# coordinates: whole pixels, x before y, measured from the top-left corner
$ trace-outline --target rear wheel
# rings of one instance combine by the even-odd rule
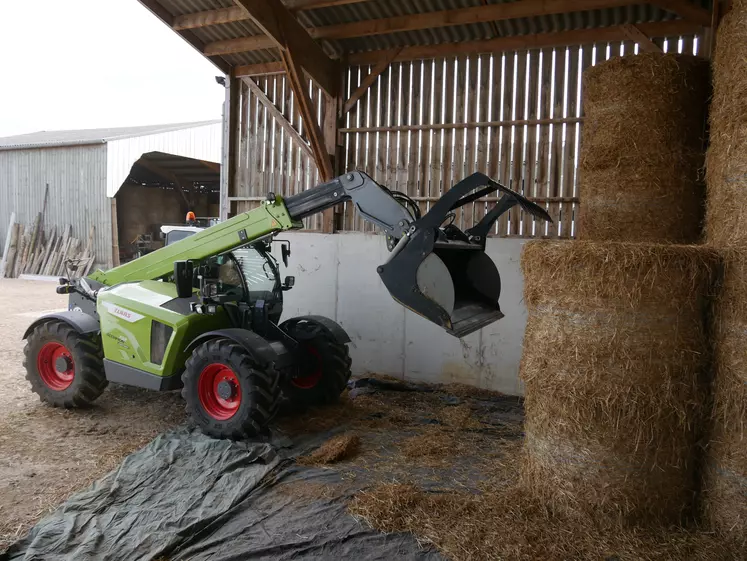
[[[182,391],[188,413],[205,433],[218,438],[242,439],[260,434],[274,416],[278,407],[280,390],[278,374],[274,367],[260,368],[245,349],[229,339],[214,339],[197,347],[187,361],[182,379],[184,386]]]
[[[88,405],[100,396],[108,384],[104,373],[103,362],[103,354],[99,335],[81,334],[64,322],[58,321],[49,321],[37,326],[28,337],[24,352],[24,366],[27,372],[26,378],[30,382],[32,390],[40,396],[41,400],[59,407],[80,407]]]
[[[346,344],[339,342],[331,332],[312,322],[297,322],[291,320],[280,327],[299,342],[300,346],[295,373],[284,384],[283,392],[293,403],[304,405],[322,405],[336,402],[346,387],[351,375],[351,360]]]

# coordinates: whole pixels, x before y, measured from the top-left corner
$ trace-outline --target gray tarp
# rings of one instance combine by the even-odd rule
[[[341,471],[299,466],[291,459],[323,443],[331,433],[321,433],[291,438],[276,436],[263,442],[235,442],[208,438],[195,429],[180,428],[158,437],[148,445],[126,458],[119,468],[69,500],[35,526],[28,535],[0,556],[0,561],[42,560],[47,561],[124,561],[147,560],[170,561],[204,561],[318,559],[346,560],[442,559],[436,552],[421,549],[413,536],[406,534],[383,535],[354,520],[346,511],[346,498],[371,483],[371,472],[364,467],[348,466],[348,483],[340,485]],[[517,398],[499,397],[488,400],[470,399],[472,409],[478,410],[484,431],[498,430],[501,438],[521,438],[522,405]],[[365,379],[351,382],[349,396],[380,392],[435,391],[429,386]],[[406,427],[365,434],[368,443],[385,460],[393,438],[411,435]],[[449,474],[430,468],[408,472],[423,488],[442,487]],[[467,456],[462,457],[464,481],[478,481],[486,475]],[[446,393],[437,395],[444,405],[458,405],[463,399]],[[426,413],[420,421],[425,425],[439,422]],[[324,493],[308,492],[324,488]]]
[[[411,535],[383,535],[358,522],[346,513],[344,497],[303,500],[283,491],[283,487],[298,481],[325,483],[340,477],[335,471],[300,467],[280,457],[292,455],[290,440],[275,440],[270,443],[234,442],[209,438],[197,431],[182,428],[160,436],[142,449],[126,458],[120,466],[87,490],[77,494],[34,527],[28,536],[12,546],[0,559],[11,561],[29,560],[124,561],[159,559],[201,561],[226,561],[250,559],[346,559],[369,560],[410,559],[441,559],[436,553],[421,550]]]

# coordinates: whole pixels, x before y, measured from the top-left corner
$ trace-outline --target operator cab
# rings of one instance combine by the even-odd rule
[[[247,327],[247,320],[252,323],[251,328],[258,332],[262,331],[261,323],[266,323],[267,319],[276,324],[281,320],[283,302],[283,291],[289,290],[294,285],[294,277],[286,277],[285,282],[281,284],[278,262],[271,253],[269,241],[258,241],[253,243],[220,255],[209,258],[201,265],[203,284],[209,285],[213,297],[223,306],[238,326]],[[191,225],[179,226],[165,225],[160,227],[167,246],[180,241],[206,228]],[[244,319],[244,309],[252,312],[253,318]],[[200,280],[195,274],[195,288],[200,288]],[[287,267],[287,251],[284,245],[283,257]]]

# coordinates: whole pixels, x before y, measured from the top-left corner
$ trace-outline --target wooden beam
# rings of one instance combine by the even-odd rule
[[[508,51],[534,49],[587,44],[597,42],[623,41],[628,39],[621,26],[528,35],[521,35],[476,41],[409,47],[405,47],[393,61],[402,61],[437,58],[445,56],[494,53]],[[694,34],[702,30],[702,26],[681,20],[674,20],[665,22],[638,24],[638,28],[649,37],[659,37]],[[351,65],[374,64],[388,54],[388,49],[350,54],[348,60]]]
[[[448,55],[486,53],[591,43],[596,42],[630,40],[629,31],[622,26],[611,27],[517,36],[459,43],[448,43],[426,46],[417,46],[349,54],[349,63],[354,65],[363,64],[377,64],[384,58],[389,59],[393,62],[432,58]],[[663,22],[636,24],[636,28],[647,37],[662,37],[666,36],[694,34],[702,30],[701,26],[681,20]],[[247,76],[283,73],[285,69],[280,61],[250,65],[238,66],[234,68],[234,76]]]
[[[294,11],[306,10],[351,4],[363,2],[368,0],[283,0],[283,3],[289,10]]]
[[[618,7],[640,3],[636,0],[521,0],[516,2],[495,4],[459,9],[438,11],[342,24],[308,29],[307,34],[314,39],[342,39],[450,26],[559,14],[570,12]],[[270,37],[260,40],[255,37],[220,41],[214,49],[212,43],[208,45],[209,52],[216,54],[228,54],[270,48],[276,45]]]
[[[234,7],[222,8],[181,15],[174,18],[172,26],[174,30],[181,30],[198,28],[221,24],[247,20],[250,19],[245,9],[239,5]],[[283,0],[283,4],[292,12],[334,6],[357,3],[368,0]]]
[[[203,54],[206,56],[216,56],[241,52],[247,52],[257,50],[277,48],[277,45],[273,39],[264,35],[254,35],[256,36],[244,37],[233,39],[221,40],[209,43],[203,47]]]
[[[710,60],[712,58],[715,45],[716,37],[720,23],[729,2],[723,2],[720,0],[714,0],[711,15],[711,22],[710,27],[705,30],[702,46],[699,52],[699,55]]]
[[[296,142],[300,148],[306,152],[309,157],[314,158],[314,154],[306,141],[291,123],[290,123],[282,112],[272,101],[255,81],[250,78],[243,78],[244,83],[251,89],[254,94],[267,109],[270,114],[274,117],[276,121]]]
[[[190,208],[194,205],[187,196],[182,184],[186,182],[180,176],[169,170],[163,168],[146,157],[141,157],[136,163],[159,176],[163,179],[168,181],[174,184],[184,201],[187,210],[193,210]],[[190,190],[190,197],[192,194]]]
[[[173,29],[173,26],[175,17],[156,0],[139,0],[139,2],[164,23]],[[205,43],[201,40],[192,32],[188,30],[181,30],[176,32],[187,42],[198,51],[204,54]],[[231,66],[222,58],[217,56],[208,56],[208,59],[214,64],[225,74],[229,74]]]
[[[279,0],[233,0],[239,5],[246,9],[251,19],[268,37],[275,47],[283,51],[289,49],[293,50],[295,60],[327,93],[332,95],[336,92],[339,79],[338,64],[326,55],[318,43],[314,41],[306,30]]]
[[[711,24],[711,12],[703,7],[697,5],[689,0],[654,0],[651,3],[661,8],[676,14],[684,19],[701,25],[708,28]]]
[[[617,7],[640,3],[635,0],[521,0],[516,2],[493,4],[489,5],[408,15],[321,27],[309,30],[312,37],[320,39],[339,39],[435,28],[532,17]]]
[[[323,182],[333,179],[333,171],[331,162],[325,146],[324,140],[319,126],[316,120],[314,109],[309,96],[307,83],[305,79],[300,65],[292,53],[291,49],[284,49],[281,53],[286,72],[298,106],[320,176]]]
[[[360,85],[351,95],[348,100],[345,101],[342,112],[343,115],[350,111],[355,104],[365,93],[378,77],[382,73],[388,68],[396,56],[401,52],[402,48],[390,50],[372,69],[368,75],[364,77]]]
[[[196,28],[238,21],[247,20],[249,17],[245,9],[239,6],[217,9],[182,15],[175,17],[172,26],[174,30],[180,30]]]
[[[227,161],[228,167],[226,171],[227,179],[227,192],[229,196],[235,196],[239,190],[240,180],[239,172],[240,148],[241,125],[240,120],[240,110],[242,91],[240,79],[231,77],[228,83],[228,118],[227,143],[224,148],[228,155]]]
[[[631,24],[623,24],[621,27],[627,38],[637,43],[638,43],[640,50],[646,52],[663,52],[662,48],[656,44],[644,33],[635,25]]]
[[[282,62],[278,62],[258,63],[259,64],[242,65],[234,67],[232,72],[234,77],[246,77],[263,75],[282,74],[286,72]]]

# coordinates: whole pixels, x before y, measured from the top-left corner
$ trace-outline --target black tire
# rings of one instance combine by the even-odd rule
[[[205,434],[218,438],[242,439],[260,435],[276,413],[279,405],[280,390],[279,375],[272,365],[261,369],[245,349],[230,339],[220,338],[208,341],[197,347],[187,361],[185,371],[182,376],[183,386],[182,395],[186,402],[186,411]],[[217,384],[208,380],[214,376],[229,380],[230,394],[218,395]]]
[[[53,320],[37,325],[28,337],[24,350],[24,359],[23,364],[27,372],[26,378],[30,383],[32,391],[38,394],[41,400],[54,406],[67,408],[88,406],[102,394],[108,384],[104,371],[101,341],[99,334],[81,334],[65,322]],[[59,359],[65,362],[67,370],[63,371],[55,365]]]
[[[283,388],[283,393],[294,405],[309,406],[322,405],[335,403],[346,388],[351,375],[351,360],[347,345],[338,341],[330,331],[311,321],[303,321],[297,322],[292,319],[279,326],[301,344],[299,363],[293,376],[287,379]]]

